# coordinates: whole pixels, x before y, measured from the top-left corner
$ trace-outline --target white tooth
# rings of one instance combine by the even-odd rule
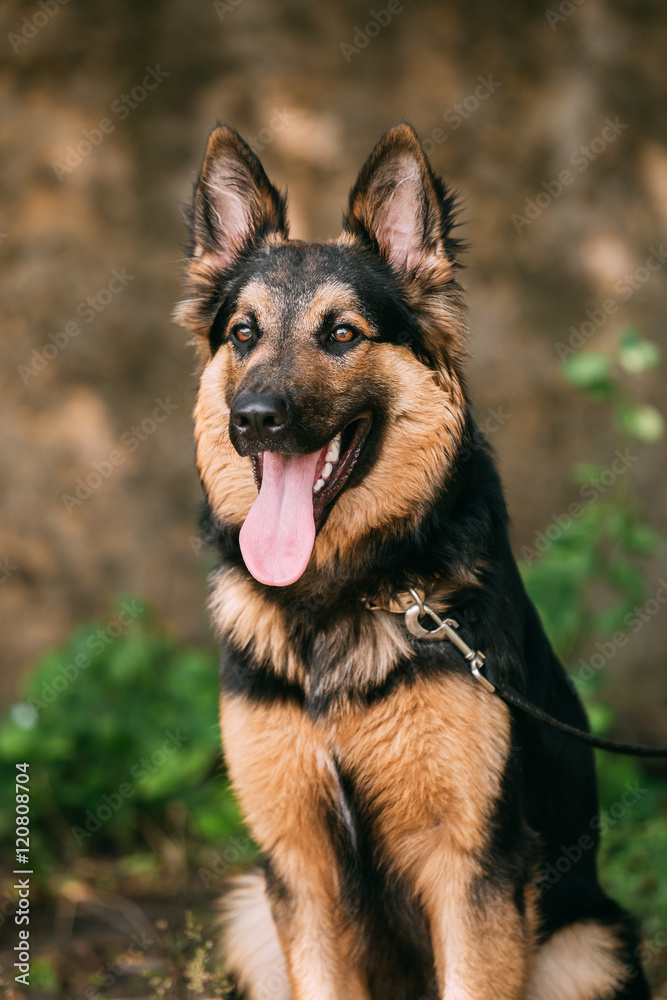
[[[323,479],[321,477],[315,484],[313,488],[314,492],[318,492],[322,489],[325,484]]]
[[[322,470],[321,475],[322,479],[328,479],[331,474],[333,467],[330,462],[326,462]]]
[[[338,459],[340,454],[340,433],[331,441],[324,461],[333,463],[339,460]]]

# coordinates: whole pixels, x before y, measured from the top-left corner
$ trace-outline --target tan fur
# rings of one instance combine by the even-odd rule
[[[292,989],[293,1000],[346,1000],[369,1000],[354,961],[352,932],[340,919],[339,878],[335,854],[325,822],[325,807],[333,808],[338,790],[338,781],[324,732],[294,705],[269,706],[249,705],[245,699],[222,696],[221,721],[230,776],[259,846],[271,856],[275,872],[296,897],[295,905],[284,904],[273,911]]]
[[[470,907],[470,886],[465,867],[453,864],[439,874],[448,878],[448,888],[437,908],[431,910],[431,934],[436,960],[436,968],[441,995],[448,1000],[522,1000],[528,956],[533,943],[530,934],[530,922],[519,916],[512,897],[487,900],[484,907]]]
[[[211,504],[217,516],[241,527],[257,495],[257,489],[253,478],[251,460],[238,455],[231,443],[228,432],[229,408],[225,400],[229,346],[220,349],[202,373],[198,398],[194,412],[197,464]]]
[[[618,957],[619,943],[613,929],[591,922],[582,922],[565,928],[556,933],[539,951],[533,960],[525,993],[525,1000],[600,1000],[605,997],[613,997],[615,992],[625,979],[627,972]]]
[[[230,567],[213,573],[210,583],[209,610],[219,636],[233,642],[236,647],[250,652],[258,661],[269,664],[277,676],[302,685],[306,694],[310,693],[310,682],[306,667],[291,645],[287,633],[288,619],[295,613],[308,614],[308,602],[295,598],[294,606],[283,612],[267,599],[261,586],[240,569]],[[336,666],[323,678],[320,691],[324,695],[342,684],[353,684],[361,692],[381,684],[400,660],[414,658],[414,651],[406,639],[402,617],[381,610],[373,611],[358,607],[353,614],[342,611],[330,629],[327,638]],[[445,584],[439,584],[435,591],[428,594],[429,605],[442,616],[446,612],[449,587]],[[467,585],[479,585],[477,578],[471,578]]]
[[[230,775],[250,825],[262,849],[270,855],[274,869],[296,895],[295,911],[285,920],[281,936],[289,956],[306,947],[313,933],[326,944],[319,971],[308,970],[313,997],[338,997],[336,992],[317,993],[311,975],[334,991],[340,963],[346,964],[350,977],[351,945],[335,916],[339,902],[336,853],[323,819],[326,810],[336,810],[339,792],[336,765],[350,777],[372,816],[373,834],[388,864],[421,902],[448,966],[439,970],[445,984],[461,981],[475,986],[469,997],[518,999],[523,975],[523,958],[530,946],[530,928],[520,922],[509,900],[498,899],[470,914],[469,897],[475,878],[481,874],[479,858],[490,811],[497,796],[509,745],[509,719],[506,707],[463,678],[445,676],[435,681],[418,680],[368,707],[340,706],[326,719],[314,722],[294,704],[252,705],[242,698],[223,695],[221,720]],[[494,955],[505,992],[478,992]],[[484,958],[477,947],[480,935],[486,942]],[[508,921],[513,928],[508,944]],[[505,971],[510,958],[512,973]]]
[[[441,926],[432,926],[436,955],[454,955],[438,963],[443,994],[447,999],[514,996],[527,1000],[599,1000],[613,995],[623,982],[626,972],[618,956],[618,943],[613,930],[594,923],[579,923],[559,931],[539,949],[531,951],[530,942],[533,931],[530,921],[534,902],[530,899],[527,926],[508,934],[508,929],[516,924],[516,915],[498,906],[494,911],[491,926],[495,933],[489,938],[489,924],[484,925],[466,908],[442,917]],[[248,992],[249,1000],[291,1000],[284,963],[265,890],[263,872],[240,876],[235,887],[225,898],[226,929],[223,939],[223,949],[228,969]],[[527,981],[522,989],[520,983],[526,959],[520,952],[524,946],[528,957]],[[481,976],[481,986],[472,981],[468,969]],[[450,873],[453,888],[457,885],[458,875],[456,869]],[[487,993],[489,982],[495,992]]]
[[[417,876],[434,859],[434,851],[444,834],[452,852],[473,856],[482,850],[489,811],[498,794],[509,747],[509,714],[506,705],[465,678],[445,674],[436,680],[415,679],[408,687],[399,686],[394,692],[368,706],[341,705],[331,716],[315,722],[299,707],[289,702],[269,706],[250,703],[241,697],[223,695],[221,723],[230,771],[250,825],[264,850],[273,850],[277,841],[288,835],[298,842],[314,819],[315,803],[333,803],[337,789],[331,761],[334,751],[345,770],[353,775],[376,816],[375,834],[396,873],[414,879],[420,893],[427,892],[431,874]]]
[[[219,287],[221,276],[220,261],[214,252],[205,250],[201,243],[196,243],[193,255],[188,261],[186,272],[186,296],[174,309],[174,320],[195,334],[192,343],[196,346],[202,367],[210,360],[211,354],[208,341],[208,337],[216,312],[215,304],[211,297],[211,289]],[[287,240],[282,234],[272,234],[266,237],[264,245],[267,247],[279,245]]]
[[[481,875],[479,856],[483,848],[489,813],[498,794],[509,747],[509,716],[505,706],[468,682],[452,675],[433,681],[418,679],[409,687],[363,710],[348,709],[336,724],[335,738],[340,755],[376,816],[374,834],[397,875],[406,878],[423,905],[430,925],[440,985],[446,996],[500,1000],[520,998],[526,949],[530,944],[529,929],[519,919],[512,900],[499,898],[487,907],[470,908],[470,899],[475,879]],[[494,970],[492,987],[488,987],[490,970]],[[486,942],[481,952],[479,940]]]
[[[186,273],[186,297],[174,308],[174,320],[195,334],[193,341],[198,351],[203,366],[210,357],[208,335],[216,312],[208,304],[211,288],[216,287],[220,275],[219,268],[212,257],[208,256],[199,258],[194,255],[188,262]]]
[[[277,675],[291,681],[306,682],[305,666],[289,646],[283,619],[265,598],[257,584],[245,573],[234,568],[216,574],[211,581],[211,594],[209,606],[213,620],[220,635],[233,641],[240,648],[251,651],[259,661],[269,663]]]
[[[375,834],[396,872],[413,880],[421,895],[428,893],[433,871],[423,874],[434,858],[444,837],[450,852],[470,857],[483,849],[488,810],[498,794],[508,750],[509,714],[505,705],[467,679],[454,675],[445,675],[436,679],[419,678],[369,706],[343,706],[332,722],[332,737],[345,770],[350,770],[376,816]]]
[[[386,385],[392,396],[391,418],[383,444],[382,459],[357,486],[346,489],[339,497],[316,543],[313,555],[315,568],[345,559],[370,531],[416,524],[444,479],[463,430],[461,422],[461,388],[453,381],[447,394],[438,386],[432,372],[419,362],[408,348],[376,343],[370,347],[366,364]]]
[[[425,261],[421,270],[407,278],[404,284],[404,294],[409,304],[419,312],[422,326],[431,353],[437,360],[436,375],[445,387],[453,371],[459,370],[467,356],[465,315],[459,286],[453,279],[450,264],[444,256],[434,256]],[[449,285],[447,294],[443,296],[443,288]]]
[[[213,575],[211,583],[210,611],[220,635],[232,640],[237,647],[248,650],[260,661],[270,664],[277,676],[301,683],[307,693],[310,687],[305,665],[289,644],[283,614],[265,599],[260,587],[239,569],[231,568]],[[336,669],[331,676],[331,683],[338,685],[342,679],[353,679],[361,691],[383,681],[399,659],[415,655],[396,616],[361,610],[353,617],[342,613],[328,638],[336,653]],[[328,690],[325,679],[323,692]],[[287,616],[292,613],[288,607]]]
[[[320,683],[319,694],[331,694],[343,684],[363,694],[383,683],[398,661],[414,658],[414,651],[407,641],[400,621],[393,616],[367,611],[353,617],[342,615],[326,636],[321,652],[332,665],[332,669],[324,675]]]

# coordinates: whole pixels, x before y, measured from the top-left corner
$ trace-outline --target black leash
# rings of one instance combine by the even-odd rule
[[[560,721],[532,703],[512,687],[499,680],[490,680],[483,672],[485,658],[483,654],[472,649],[456,631],[460,627],[454,619],[442,620],[433,609],[426,604],[424,592],[411,588],[406,592],[399,592],[389,608],[383,608],[376,605],[368,605],[373,610],[386,610],[403,614],[406,627],[411,634],[422,640],[449,640],[458,648],[470,665],[472,675],[490,693],[494,693],[506,703],[522,711],[545,724],[589,745],[609,752],[640,757],[667,758],[667,747],[652,747],[640,744],[624,743],[596,736],[575,726]],[[425,629],[421,623],[421,618],[429,618],[437,625],[434,630]]]
[[[520,709],[534,718],[587,744],[609,752],[640,757],[667,758],[667,747],[651,747],[646,745],[620,742],[597,736],[561,721],[550,715],[534,705],[513,688],[499,681],[494,681],[493,685],[496,694],[506,703]]]

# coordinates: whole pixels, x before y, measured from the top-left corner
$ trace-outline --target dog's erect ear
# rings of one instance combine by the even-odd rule
[[[401,280],[403,293],[409,306],[419,312],[420,342],[413,345],[434,369],[446,391],[451,391],[451,365],[459,369],[466,352],[465,317],[460,287],[457,280],[458,256],[464,245],[452,235],[456,213],[456,198],[440,179],[434,175],[416,134],[408,124],[401,124],[385,133],[366,161],[351,192],[348,212],[344,220],[344,228],[361,242],[380,252]]]
[[[408,124],[399,124],[385,133],[364,164],[350,195],[349,209],[344,221],[345,229],[353,234],[373,241],[399,275],[412,271],[426,256],[445,253],[445,241],[452,222],[445,216],[451,209],[453,200],[433,174],[415,131]]]
[[[194,199],[193,228],[194,258],[210,253],[222,270],[228,268],[247,245],[275,232],[287,238],[286,207],[285,199],[269,181],[258,158],[235,130],[222,124],[216,128],[210,136]]]

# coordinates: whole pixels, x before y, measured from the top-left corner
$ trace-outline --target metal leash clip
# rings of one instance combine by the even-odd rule
[[[404,620],[407,630],[416,637],[423,640],[439,640],[448,639],[458,648],[470,665],[471,671],[475,678],[491,693],[495,692],[495,686],[480,672],[485,659],[484,655],[478,651],[474,651],[455,631],[459,626],[455,620],[448,618],[443,621],[433,609],[425,603],[424,596],[412,587],[408,589],[415,603],[405,610]],[[424,628],[419,619],[428,617],[435,623],[436,628],[432,630]]]

